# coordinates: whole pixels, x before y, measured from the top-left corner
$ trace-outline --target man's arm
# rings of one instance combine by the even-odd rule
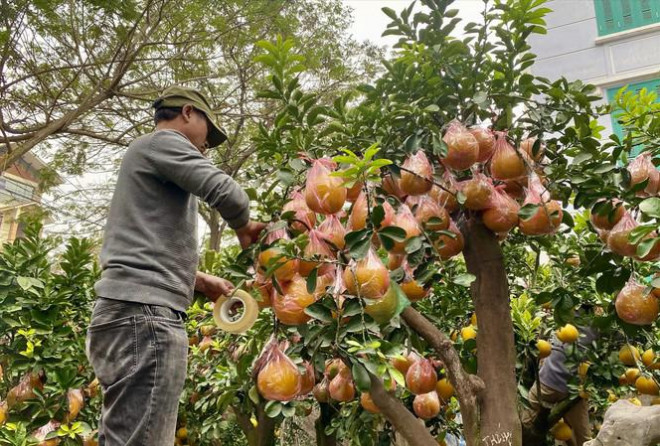
[[[146,156],[163,179],[171,182],[201,199],[217,210],[232,229],[241,228],[249,224],[249,198],[240,186],[228,175],[201,154],[184,135],[172,130],[156,131]]]
[[[198,271],[196,273],[195,290],[205,295],[210,300],[214,302],[222,295],[227,296],[234,290],[233,284],[227,280],[217,277]]]

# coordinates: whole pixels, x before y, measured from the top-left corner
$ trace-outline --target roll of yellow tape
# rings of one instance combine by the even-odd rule
[[[239,289],[230,296],[221,296],[214,304],[213,316],[216,324],[220,329],[230,333],[240,334],[245,332],[253,326],[258,316],[259,309],[256,301],[250,294],[243,290]],[[235,305],[242,305],[242,311],[241,316],[232,315],[232,310]]]

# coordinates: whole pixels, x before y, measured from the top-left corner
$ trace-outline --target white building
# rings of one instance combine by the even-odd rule
[[[533,35],[530,39],[531,51],[537,55],[537,62],[531,69],[533,74],[555,80],[563,76],[570,81],[578,79],[598,86],[605,101],[612,101],[617,90],[626,85],[633,90],[644,88],[655,91],[660,98],[660,0],[550,0],[546,6],[554,11],[545,16],[549,32],[545,35]],[[610,116],[601,118],[601,124],[607,128],[604,135],[608,135],[613,131],[621,136],[620,125]]]

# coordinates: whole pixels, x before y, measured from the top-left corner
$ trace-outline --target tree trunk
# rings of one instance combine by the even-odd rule
[[[335,435],[326,435],[325,431],[325,427],[331,425],[333,414],[337,412],[337,409],[326,403],[320,403],[320,414],[314,423],[316,435],[316,444],[320,446],[337,446],[337,440]]]
[[[437,446],[437,442],[425,426],[422,420],[413,415],[404,405],[401,401],[386,391],[380,379],[374,375],[370,375],[371,381],[371,387],[369,392],[374,402],[385,417],[406,440],[409,446]]]
[[[221,238],[224,227],[224,225],[220,226],[220,221],[219,214],[217,210],[211,208],[210,211],[208,224],[210,229],[209,250],[215,251],[219,251]]]
[[[456,390],[456,396],[459,402],[463,423],[464,435],[467,446],[479,446],[479,411],[477,397],[484,387],[483,381],[476,376],[466,373],[462,366],[460,359],[451,341],[427,319],[412,307],[407,307],[402,313],[402,317],[408,326],[424,338],[437,353],[444,364],[450,381]]]
[[[522,430],[517,408],[517,393],[515,368],[516,358],[513,324],[510,311],[510,300],[506,272],[501,248],[493,233],[486,228],[480,220],[471,217],[462,229],[466,241],[464,255],[468,271],[476,277],[471,287],[472,296],[475,306],[478,323],[477,349],[478,375],[484,382],[485,387],[479,396],[480,431],[478,436],[484,444],[500,444],[514,446],[522,446]]]
[[[265,402],[260,402],[257,408],[257,427],[253,426],[250,420],[250,414],[246,414],[240,411],[240,409],[233,407],[234,412],[239,426],[245,435],[250,446],[275,446],[276,442],[275,434],[275,430],[277,426],[281,421],[280,417],[274,419],[267,416],[264,410],[265,406]]]

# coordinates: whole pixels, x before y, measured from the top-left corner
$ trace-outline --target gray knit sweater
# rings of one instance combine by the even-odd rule
[[[95,285],[96,292],[100,297],[166,306],[184,312],[191,302],[198,263],[197,240],[197,196],[219,212],[231,228],[239,228],[249,221],[249,200],[247,195],[233,179],[215,166],[197,150],[183,134],[174,130],[161,130],[140,137],[131,143],[123,159],[106,226],[101,256],[102,277]]]

